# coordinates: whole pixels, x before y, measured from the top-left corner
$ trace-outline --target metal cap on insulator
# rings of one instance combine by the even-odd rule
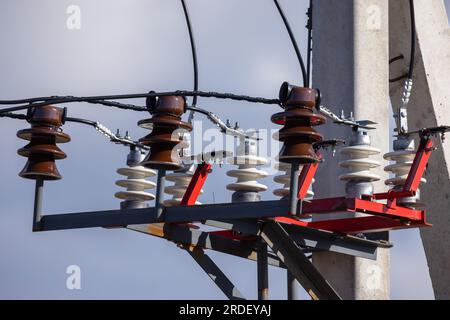
[[[281,86],[280,93],[280,100],[285,110],[272,116],[271,121],[276,124],[285,126],[279,132],[278,139],[284,143],[279,156],[280,162],[305,164],[319,162],[319,160],[313,148],[313,144],[323,140],[323,136],[314,129],[313,126],[324,124],[326,120],[324,116],[315,113],[313,110],[319,95],[317,90],[309,88],[297,87],[286,82]]]
[[[30,141],[26,146],[18,150],[18,154],[28,158],[28,161],[23,169],[19,174],[23,178],[38,180],[57,180],[62,178],[55,164],[55,160],[64,159],[67,155],[55,144],[60,143],[65,143],[70,141],[70,136],[62,132],[60,126],[65,122],[66,109],[48,105],[40,107],[33,108],[28,111],[28,115],[27,121],[31,124],[31,128],[18,131],[17,136],[22,139]]]
[[[140,140],[141,143],[150,147],[150,151],[148,155],[142,163],[143,166],[154,169],[175,170],[182,168],[182,162],[180,156],[180,149],[186,148],[186,142],[182,140],[183,133],[192,131],[192,125],[181,120],[181,117],[185,111],[186,107],[186,101],[184,97],[178,96],[164,96],[157,99],[149,99],[148,106],[153,118],[138,121],[138,125],[143,128],[151,130],[150,134]]]

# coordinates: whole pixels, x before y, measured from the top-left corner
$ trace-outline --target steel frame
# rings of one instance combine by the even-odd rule
[[[403,190],[364,196],[360,199],[341,197],[304,201],[308,189],[318,168],[318,163],[304,166],[298,179],[297,201],[302,203],[300,211],[290,215],[289,210],[292,200],[267,201],[244,203],[211,204],[196,206],[196,201],[212,167],[210,163],[201,163],[197,168],[180,205],[175,207],[163,207],[49,215],[39,214],[33,225],[33,231],[44,231],[95,227],[122,228],[169,240],[188,252],[229,299],[245,299],[242,295],[209,256],[203,250],[212,250],[258,262],[258,267],[262,272],[258,279],[258,297],[266,300],[268,296],[267,269],[265,259],[269,265],[288,269],[289,274],[299,282],[313,299],[340,299],[339,295],[320,274],[305,255],[306,252],[321,251],[326,250],[375,260],[378,247],[390,247],[391,243],[371,240],[351,235],[356,234],[417,227],[430,226],[426,221],[425,211],[411,209],[397,205],[397,199],[415,195],[433,148],[433,143],[428,135],[421,135],[421,141]],[[351,218],[316,221],[306,221],[313,215],[334,213],[338,216],[346,212],[361,213],[365,215]],[[223,229],[219,231],[202,231],[193,223],[200,223],[207,226]],[[263,260],[258,259],[258,253],[263,256]],[[272,250],[267,252],[267,244]],[[379,203],[382,199],[387,203]]]

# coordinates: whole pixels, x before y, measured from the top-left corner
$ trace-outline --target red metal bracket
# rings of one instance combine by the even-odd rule
[[[375,232],[399,229],[430,226],[426,221],[426,212],[397,205],[396,200],[400,198],[414,196],[418,188],[427,164],[433,150],[433,142],[427,137],[422,139],[402,191],[395,191],[391,190],[387,192],[375,194],[371,196],[363,196],[362,199],[341,197],[337,198],[317,199],[303,204],[302,218],[307,218],[314,214],[326,214],[333,213],[338,215],[350,212],[367,214],[361,217],[308,222],[291,218],[281,217],[275,218],[276,221],[318,229],[326,230],[345,234]],[[299,180],[300,189],[298,195],[299,199],[303,199],[317,169],[317,164],[311,164],[303,167]],[[387,200],[387,204],[380,203],[373,200]]]
[[[195,205],[196,202],[209,173],[212,171],[212,165],[208,163],[202,163],[198,165],[194,174],[184,195],[180,205],[185,205],[190,206]]]
[[[317,171],[319,163],[311,163],[313,164],[304,165],[300,174],[299,178],[299,182],[298,199],[300,200],[304,200],[314,177]]]
[[[423,175],[426,169],[427,164],[433,150],[433,141],[428,138],[423,138],[421,141],[417,152],[411,168],[404,186],[403,191],[417,191]]]
[[[386,231],[411,228],[424,227],[432,226],[424,221],[403,221],[377,216],[364,216],[362,217],[341,219],[310,222],[302,221],[284,217],[279,217],[274,220],[283,223],[323,230],[344,234],[353,234]]]

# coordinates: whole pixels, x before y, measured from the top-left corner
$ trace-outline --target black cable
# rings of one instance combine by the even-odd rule
[[[7,112],[9,113],[0,113],[0,117],[5,117],[15,119],[22,120],[26,120],[27,118],[27,116],[23,114],[17,114],[11,113]]]
[[[74,122],[84,124],[91,126],[96,127],[98,123],[94,121],[80,118],[72,117],[66,117],[65,120],[67,122]]]
[[[408,79],[412,79],[413,75],[415,58],[416,40],[416,32],[415,13],[414,0],[409,0],[410,7],[411,25],[411,43],[410,62],[408,74]]]
[[[311,80],[311,65],[312,47],[312,43],[313,37],[312,39],[313,19],[313,0],[310,0],[309,4],[308,15],[308,21],[307,25],[308,33],[308,38],[307,59],[307,74],[308,84],[310,84]]]
[[[273,0],[283,21],[290,38],[299,62],[301,69],[304,87],[309,87],[309,79],[307,78],[307,74],[304,62],[296,40],[286,16],[285,15],[280,5],[277,0]]]
[[[50,96],[48,97],[39,97],[23,99],[11,100],[0,100],[0,105],[9,105],[20,104],[31,103],[39,101],[43,101],[48,100],[53,98],[57,98],[57,96]]]
[[[139,111],[147,111],[146,107],[129,104],[124,104],[113,101],[105,101],[108,100],[114,100],[135,99],[151,97],[172,96],[192,96],[196,95],[202,97],[225,99],[229,99],[239,101],[245,101],[255,103],[277,105],[281,104],[279,99],[271,99],[226,93],[197,91],[177,90],[179,91],[165,92],[154,92],[138,94],[111,95],[107,96],[90,96],[86,97],[64,96],[55,96],[44,98],[35,98],[27,99],[27,101],[36,101],[29,104],[0,109],[0,113],[10,112],[22,110],[32,107],[38,107],[50,104],[60,104],[78,102],[85,102],[95,104],[99,104],[128,110]],[[13,104],[11,99],[10,101],[1,101],[0,104]]]
[[[199,108],[196,106],[187,106],[186,109],[191,111],[200,113],[205,115],[209,115],[211,113],[207,111],[207,110]]]
[[[190,18],[189,12],[186,4],[184,0],[181,0],[185,17],[186,22],[188,29],[190,40],[192,55],[193,62],[194,76],[194,91],[198,91],[198,63],[194,35]],[[197,103],[197,95],[194,95],[192,104],[194,107]]]

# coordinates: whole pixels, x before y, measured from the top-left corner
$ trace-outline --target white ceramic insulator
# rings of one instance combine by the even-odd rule
[[[394,174],[394,177],[390,178],[385,181],[385,184],[393,187],[397,186],[401,186],[405,184],[406,180],[416,154],[414,150],[407,149],[405,150],[400,150],[391,152],[384,155],[384,159],[394,162],[385,167],[384,170],[393,174]],[[426,179],[422,177],[421,182],[426,183]]]
[[[126,188],[126,191],[120,191],[115,194],[115,197],[123,200],[136,201],[147,201],[155,199],[155,195],[144,191],[153,188],[157,185],[155,183],[147,180],[145,178],[153,176],[157,173],[153,170],[149,169],[142,166],[132,166],[118,169],[117,173],[128,178],[116,181],[116,185]]]
[[[192,179],[194,172],[192,168],[184,172],[179,171],[171,173],[166,175],[166,180],[169,181],[174,182],[174,184],[170,186],[165,187],[164,192],[172,196],[172,198],[164,201],[163,204],[166,206],[175,206],[179,205]],[[195,205],[200,205],[201,202],[196,201]],[[200,191],[203,193],[203,190]]]
[[[231,177],[238,178],[236,182],[227,185],[227,189],[231,191],[256,192],[262,192],[267,190],[269,188],[267,186],[258,182],[257,180],[268,176],[268,173],[266,171],[256,168],[267,163],[267,161],[265,158],[254,155],[245,155],[227,159],[229,163],[238,165],[237,169],[227,171],[227,175]]]
[[[274,189],[273,194],[281,198],[285,197],[290,195],[290,181],[291,169],[291,165],[287,163],[277,163],[274,168],[284,173],[273,178],[274,182],[281,184],[283,184],[283,188]],[[306,199],[309,200],[314,197],[314,193],[312,188],[312,184],[316,181],[313,179],[309,188],[306,195]],[[300,171],[302,170],[303,166],[300,166]]]
[[[339,177],[340,180],[348,182],[351,181],[369,182],[380,181],[380,176],[370,172],[370,168],[371,169],[378,167],[381,165],[378,161],[370,159],[369,156],[380,154],[381,151],[379,149],[366,145],[356,145],[354,146],[345,147],[340,150],[342,155],[349,157],[350,159],[339,162],[340,166],[348,170],[348,172],[341,175]]]

